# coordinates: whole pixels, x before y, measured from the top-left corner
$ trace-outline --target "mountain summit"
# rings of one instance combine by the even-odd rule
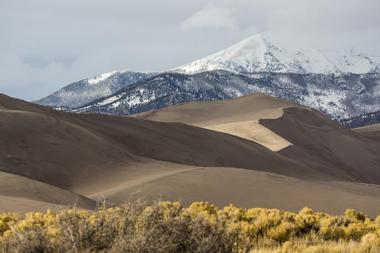
[[[316,50],[300,50],[294,51],[278,47],[262,34],[256,34],[230,47],[185,65],[176,68],[175,71],[190,74],[214,70],[225,70],[240,73],[271,72],[282,73],[297,73],[301,74],[310,73],[321,73],[325,74],[334,73],[355,73],[359,74],[380,71],[380,57],[358,54],[351,52],[348,54],[342,54],[335,52]]]

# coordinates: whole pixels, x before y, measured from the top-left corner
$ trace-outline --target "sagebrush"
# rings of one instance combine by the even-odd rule
[[[374,219],[350,209],[340,216],[335,216],[305,208],[297,213],[261,208],[243,209],[231,205],[220,209],[208,202],[196,202],[185,208],[179,202],[159,202],[151,205],[141,201],[135,201],[118,207],[102,208],[96,211],[90,211],[74,209],[67,209],[57,212],[50,211],[42,212],[33,212],[21,215],[17,213],[6,213],[0,214],[0,246],[1,252],[24,253],[44,252],[48,253],[73,252],[102,252],[117,253],[121,252],[146,253],[169,253],[252,252],[269,252],[288,253],[307,252],[311,253],[324,252],[380,252],[380,216]]]

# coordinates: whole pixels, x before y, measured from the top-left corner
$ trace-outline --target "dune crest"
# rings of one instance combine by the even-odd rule
[[[212,124],[208,125],[208,122],[204,125],[202,124],[204,128],[212,130],[230,134],[253,141],[271,150],[276,152],[281,150],[293,144],[289,142],[289,141],[259,123],[259,120],[266,119],[275,119],[279,118],[284,114],[282,109],[267,111],[264,116],[258,117],[252,117],[252,120],[246,120],[227,122],[226,123]]]

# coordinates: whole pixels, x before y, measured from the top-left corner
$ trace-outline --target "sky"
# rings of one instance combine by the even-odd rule
[[[201,0],[53,0],[0,0],[0,93],[28,100],[37,100],[73,82],[102,73],[115,70],[154,71],[164,71],[192,61],[229,46],[256,33],[264,33],[274,44],[291,49],[304,48],[313,48],[335,50],[351,50],[380,56],[380,0]]]

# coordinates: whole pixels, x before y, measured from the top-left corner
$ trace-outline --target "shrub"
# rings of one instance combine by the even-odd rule
[[[244,209],[230,205],[221,209],[207,202],[194,202],[187,208],[176,202],[158,202],[152,205],[141,201],[136,201],[116,207],[102,208],[96,211],[90,211],[74,209],[66,209],[56,213],[52,211],[28,213],[24,215],[13,213],[0,214],[0,253],[30,253],[39,252],[44,253],[77,252],[142,253],[188,253],[199,253],[218,252],[222,253],[237,252],[269,252],[288,253],[307,252],[311,253],[324,252],[380,252],[380,216],[373,220],[367,216],[350,209],[340,216],[333,216],[306,208],[297,213],[286,212],[275,209],[254,208],[250,209]]]

